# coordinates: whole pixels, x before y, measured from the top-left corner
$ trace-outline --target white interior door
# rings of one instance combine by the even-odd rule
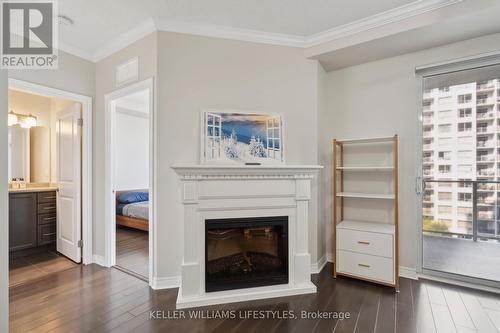
[[[81,117],[81,108],[79,103],[76,103],[57,113],[56,118],[57,163],[57,181],[59,189],[57,199],[57,251],[66,256],[77,263],[81,262],[81,257],[82,253],[79,244],[81,237],[81,129],[79,120]]]

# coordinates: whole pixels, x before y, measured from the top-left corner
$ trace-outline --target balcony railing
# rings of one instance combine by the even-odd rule
[[[476,115],[477,118],[481,119],[492,118],[494,117],[494,113],[492,112],[478,112]]]
[[[477,161],[480,162],[490,162],[495,160],[494,155],[490,154],[492,155],[480,155],[477,157]]]
[[[434,135],[434,130],[429,130],[425,131],[424,129],[423,137],[433,137]]]
[[[431,157],[424,157],[423,160],[424,163],[431,163],[433,162],[433,158]]]
[[[479,183],[477,186],[477,190],[482,191],[494,191],[496,190],[496,186],[495,184]]]
[[[495,99],[490,97],[488,98],[479,98],[476,100],[476,104],[479,105],[486,105],[495,104]]]
[[[477,133],[490,133],[494,132],[494,127],[490,126],[486,127],[477,127]]]
[[[493,169],[479,169],[481,170],[477,170],[477,175],[480,176],[494,176],[495,174],[495,170]]]
[[[423,214],[429,216],[433,215],[433,209],[424,208],[423,210]]]
[[[477,90],[484,90],[495,89],[495,85],[494,82],[487,82],[485,83],[477,84]]]
[[[455,217],[439,213],[435,214],[434,209],[427,206],[422,208],[424,218],[423,229],[423,233],[437,236],[441,236],[470,239],[475,241],[480,240],[495,240],[500,242],[500,216],[496,215],[497,210],[500,206],[496,193],[488,194],[484,192],[478,195],[478,191],[496,191],[498,185],[500,191],[500,181],[472,180],[424,180],[423,185],[423,193],[428,189],[428,185],[433,183],[444,184],[468,184],[472,186],[472,192],[469,196],[461,197],[452,200],[448,200],[450,204],[455,205],[462,210],[457,213]],[[457,228],[452,222],[448,222],[449,218],[456,219],[455,224],[461,221],[470,221],[470,225],[465,228],[462,226]],[[427,204],[435,201],[435,195],[423,194],[421,199]],[[456,200],[460,198],[466,200],[469,208],[464,211],[463,201]]]
[[[424,170],[423,172],[424,176],[433,176],[434,173],[433,170]]]
[[[480,140],[482,141],[477,141],[477,147],[484,148],[492,148],[493,146],[493,140]]]
[[[495,197],[489,196],[491,197],[478,197],[477,202],[478,204],[482,204],[489,205],[495,204],[496,200],[495,201]]]

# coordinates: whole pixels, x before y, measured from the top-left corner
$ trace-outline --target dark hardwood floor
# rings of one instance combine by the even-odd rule
[[[57,253],[54,246],[44,247],[21,251],[11,253],[9,257],[9,286],[14,286],[34,281],[52,274],[76,267],[78,265],[69,259]]]
[[[141,276],[147,279],[149,275],[149,262],[148,253],[149,249],[148,242],[148,232],[126,227],[117,226],[116,233],[116,264],[125,269]]]
[[[12,332],[188,332],[354,332],[496,332],[500,331],[500,299],[499,295],[423,280],[417,281],[401,279],[401,293],[394,293],[392,289],[344,278],[332,279],[331,274],[331,265],[327,265],[321,273],[313,276],[313,282],[319,287],[316,294],[271,299],[199,308],[212,318],[189,319],[190,310],[174,313],[177,289],[151,291],[146,282],[115,269],[107,269],[95,265],[79,266],[59,272],[33,282],[10,287],[10,328]],[[292,311],[300,318],[302,310],[315,311],[342,311],[350,313],[350,318],[342,320],[313,318],[303,319],[285,319],[271,315]],[[270,311],[270,319],[237,318],[233,319],[213,318],[219,312],[209,312],[216,310],[235,311],[238,315],[250,310]],[[184,313],[187,319],[153,319],[149,313],[153,310],[163,311],[162,316]]]

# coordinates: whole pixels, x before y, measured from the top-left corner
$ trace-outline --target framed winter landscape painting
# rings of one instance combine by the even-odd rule
[[[270,114],[254,112],[226,111],[217,112],[211,111],[202,111],[202,138],[201,161],[206,164],[283,164],[285,159],[283,144],[283,117],[279,114]]]

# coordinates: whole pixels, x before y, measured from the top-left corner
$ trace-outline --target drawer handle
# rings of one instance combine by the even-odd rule
[[[46,233],[42,235],[44,236],[51,236],[56,235],[55,231],[54,233]]]
[[[44,222],[45,221],[55,220],[57,218],[55,217],[50,217],[48,218],[43,218]]]
[[[47,197],[42,197],[42,199],[50,199],[51,200],[56,199],[56,196],[49,196]]]
[[[53,206],[52,206],[48,207],[43,207],[44,210],[52,210],[57,208]]]
[[[358,266],[362,267],[366,267],[367,268],[371,267],[371,266],[367,264],[359,263]]]
[[[371,243],[368,241],[358,241],[358,244],[368,245]]]

